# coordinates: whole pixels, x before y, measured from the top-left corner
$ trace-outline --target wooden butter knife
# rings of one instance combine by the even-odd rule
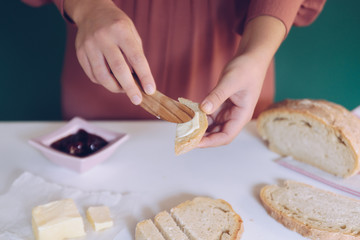
[[[139,79],[135,73],[132,74],[138,86],[141,91],[143,99],[140,106],[151,114],[155,116],[160,119],[175,123],[183,123],[191,120],[194,116],[194,111],[183,104],[175,100],[168,97],[162,93],[158,91],[151,95],[146,94],[141,86]]]

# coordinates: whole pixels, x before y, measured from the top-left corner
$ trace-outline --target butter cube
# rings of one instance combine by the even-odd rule
[[[69,238],[73,238],[85,236],[85,233],[83,220],[76,206],[74,201],[70,199],[61,200],[52,202],[42,205],[33,208],[32,213],[32,224],[33,230],[36,240],[61,240]]]
[[[90,222],[93,227],[95,231],[98,231],[109,228],[113,226],[113,221],[110,215],[110,211],[108,207],[106,206],[97,206],[95,207],[90,207],[87,209],[87,213],[86,213],[88,221]]]

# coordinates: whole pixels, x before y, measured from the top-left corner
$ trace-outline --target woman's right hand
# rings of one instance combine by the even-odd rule
[[[141,103],[142,99],[141,93],[132,76],[131,69],[135,71],[140,81],[143,88],[147,94],[153,94],[156,88],[154,79],[151,73],[149,65],[143,51],[141,39],[133,23],[129,17],[110,0],[65,0],[64,4],[65,12],[74,22],[78,28],[75,45],[78,59],[83,69],[92,82],[102,85],[111,92],[125,92],[133,104],[137,105]]]

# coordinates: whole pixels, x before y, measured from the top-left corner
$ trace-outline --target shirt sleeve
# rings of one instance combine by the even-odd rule
[[[250,21],[256,17],[261,16],[271,16],[276,18],[283,22],[286,28],[286,35],[288,34],[292,26],[292,25],[299,26],[305,26],[311,24],[317,17],[322,10],[326,0],[252,0],[249,5],[247,16],[245,24]]]

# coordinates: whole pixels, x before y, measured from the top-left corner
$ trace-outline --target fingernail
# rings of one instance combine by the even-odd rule
[[[131,100],[133,104],[138,105],[141,103],[141,98],[137,95],[135,95],[131,97]]]
[[[201,107],[204,112],[209,113],[210,113],[213,107],[212,103],[208,101],[204,101],[206,102],[203,102],[202,107]]]
[[[147,84],[144,88],[144,89],[147,94],[153,94],[155,91],[155,89],[153,85],[151,84]]]

